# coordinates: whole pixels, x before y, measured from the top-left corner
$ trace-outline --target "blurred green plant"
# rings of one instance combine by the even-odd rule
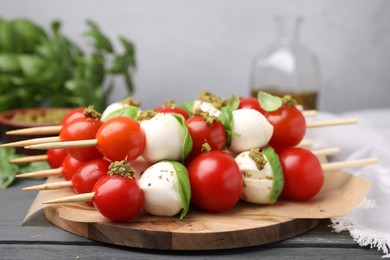
[[[107,100],[114,86],[114,79],[117,75],[123,77],[129,96],[134,92],[132,73],[136,68],[135,49],[133,43],[123,37],[118,37],[123,49],[121,53],[117,53],[110,41],[102,32],[96,24],[90,20],[86,22],[88,29],[83,35],[91,44],[90,50],[86,51],[72,41],[61,32],[61,24],[58,20],[52,22],[50,32],[28,19],[21,19],[5,20],[0,17],[0,111],[23,107],[36,107],[44,105],[55,107],[85,107],[89,105],[94,105],[97,111],[103,111],[107,104]]]

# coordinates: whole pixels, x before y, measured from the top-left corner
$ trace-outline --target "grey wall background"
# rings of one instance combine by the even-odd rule
[[[0,16],[6,18],[27,17],[47,27],[53,19],[63,20],[63,31],[76,42],[85,43],[80,37],[81,33],[86,29],[85,20],[89,18],[98,23],[103,31],[112,39],[121,34],[136,43],[137,51],[138,69],[135,75],[136,90],[135,97],[141,100],[145,108],[153,107],[161,104],[166,98],[172,98],[179,102],[189,101],[196,97],[199,91],[206,89],[218,95],[227,97],[231,94],[249,95],[249,71],[250,61],[257,52],[272,43],[276,37],[276,29],[273,18],[275,14],[288,12],[302,15],[305,20],[301,33],[301,40],[317,54],[322,68],[322,93],[320,99],[320,111],[338,112],[366,108],[380,108],[389,107],[390,89],[390,0],[332,0],[328,1],[304,0],[277,1],[267,0],[115,0],[100,0],[0,0]],[[120,99],[126,94],[122,82],[118,80],[113,94],[110,98],[111,103]]]

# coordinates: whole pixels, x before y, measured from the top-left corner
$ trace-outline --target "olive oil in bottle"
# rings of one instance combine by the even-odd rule
[[[259,52],[253,60],[251,66],[251,76],[250,81],[251,95],[256,97],[259,90],[267,92],[271,94],[281,96],[286,95],[290,95],[305,109],[317,109],[317,101],[321,84],[320,79],[320,67],[316,55],[299,41],[299,29],[303,19],[293,15],[282,15],[276,17],[279,35],[276,42],[264,51]]]

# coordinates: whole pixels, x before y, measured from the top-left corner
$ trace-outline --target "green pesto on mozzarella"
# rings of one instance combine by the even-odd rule
[[[199,110],[203,111],[201,112],[205,112],[209,113],[209,115],[218,117],[220,115],[221,111],[218,109],[211,103],[205,101],[199,100],[195,100],[193,104],[192,111],[192,113],[194,113]]]
[[[261,113],[256,110],[252,109],[239,109],[233,111],[232,136],[231,144],[229,148],[233,153],[238,153],[249,150],[253,148],[263,147],[267,145],[271,138],[273,134],[273,127],[268,121]]]
[[[241,197],[242,200],[257,204],[271,204],[276,202],[283,188],[284,180],[282,169],[278,156],[271,147],[266,147],[260,155],[264,157],[259,170],[259,165],[251,155],[251,151],[245,151],[236,156],[235,159],[243,176],[243,181],[244,185]]]
[[[182,161],[192,149],[192,140],[183,117],[179,115],[166,113],[158,113],[151,118],[141,121],[140,125],[145,134],[145,147],[142,155],[148,162],[155,163],[162,160]]]
[[[191,193],[188,173],[184,165],[177,162],[169,161],[162,161],[150,166],[142,175],[138,182],[144,194],[144,204],[143,209],[149,214],[157,216],[174,216],[181,212],[180,219],[184,218],[188,212]]]

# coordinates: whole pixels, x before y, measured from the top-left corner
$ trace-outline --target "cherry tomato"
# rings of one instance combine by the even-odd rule
[[[243,180],[237,164],[231,156],[221,151],[215,150],[202,153],[196,157],[194,159],[189,165],[188,168],[191,186],[191,200],[193,204],[204,211],[213,212],[222,212],[230,209],[236,205],[240,198],[243,187]]]
[[[166,102],[165,104],[154,109],[156,112],[165,113],[173,113],[180,114],[187,120],[189,117],[189,115],[186,110],[179,106],[178,106],[171,102]]]
[[[80,161],[74,158],[69,155],[67,155],[64,160],[61,167],[62,167],[61,174],[63,175],[64,179],[68,181],[71,180],[73,175],[85,162]]]
[[[79,194],[83,193],[87,193],[91,192],[94,186],[99,179],[106,175],[109,169],[110,163],[103,159],[95,159],[85,163],[76,171],[72,177],[71,182],[72,180],[72,186],[75,192]]]
[[[94,194],[93,203],[96,209],[105,217],[113,221],[125,221],[130,219],[139,213],[142,208],[144,200],[143,192],[138,185],[136,179],[133,177],[123,177],[119,175],[106,175],[97,181],[93,189]]]
[[[67,154],[66,150],[64,149],[58,148],[60,149],[56,149],[48,150],[46,153],[47,157],[47,161],[51,168],[53,169],[61,167],[62,164]]]
[[[144,149],[145,143],[145,135],[138,122],[132,118],[121,116],[112,118],[105,122],[102,126],[98,131],[96,135],[97,141],[97,149],[107,158],[112,161],[120,161],[126,158],[129,162],[134,160],[141,155]]]
[[[294,106],[282,105],[278,110],[270,112],[266,112],[264,115],[268,120],[274,127],[274,132],[269,144],[271,146],[277,151],[288,147],[292,147],[300,143],[304,137],[306,132],[306,122],[304,117],[301,111]]]
[[[187,158],[187,161],[191,161],[194,157],[201,153],[202,146],[206,141],[210,145],[213,150],[223,150],[226,144],[226,132],[224,127],[222,123],[218,119],[213,121],[209,126],[201,115],[195,115],[186,120],[187,126],[193,141],[193,146],[191,151]]]
[[[263,114],[266,112],[261,106],[257,98],[249,97],[239,97],[240,101],[239,105],[237,109],[248,108],[256,110]]]
[[[294,148],[288,148],[279,153],[279,157],[281,162],[285,181],[282,193],[282,197],[289,200],[302,201],[308,200],[315,196],[320,190],[324,181],[324,176],[320,161],[318,159],[315,155],[306,149],[292,147]]]
[[[90,117],[81,118],[75,119],[70,123],[64,125],[60,133],[60,141],[67,141],[84,140],[95,139],[96,134],[103,122],[98,119],[94,119]],[[79,160],[84,161],[88,161],[94,159],[101,158],[102,154],[98,151],[96,147],[86,147],[82,148],[68,148],[67,151],[71,156]]]
[[[66,114],[62,121],[61,125],[65,126],[63,125],[70,123],[74,120],[79,118],[83,118],[85,117],[84,112],[85,109],[83,108],[77,108],[70,111],[70,112]]]

